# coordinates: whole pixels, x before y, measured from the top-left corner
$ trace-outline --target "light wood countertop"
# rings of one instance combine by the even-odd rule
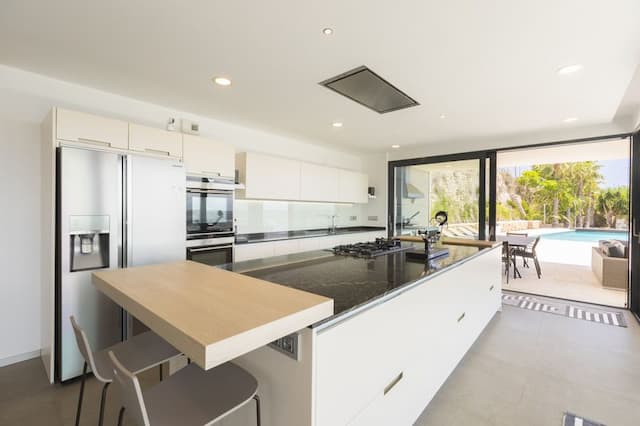
[[[189,357],[204,369],[209,369],[267,344],[279,338],[333,315],[333,300],[325,297],[190,261],[93,272],[93,282],[97,288],[151,329]]]

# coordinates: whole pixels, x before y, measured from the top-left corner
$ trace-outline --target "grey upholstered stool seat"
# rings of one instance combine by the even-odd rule
[[[103,387],[98,424],[102,426],[104,415],[104,408],[107,390],[109,385],[113,380],[113,366],[108,355],[110,351],[116,354],[123,364],[136,374],[160,365],[181,354],[180,352],[153,332],[145,332],[105,349],[93,352],[86,335],[72,315],[70,318],[79,350],[85,360],[76,416],[76,426],[79,422],[83,399],[84,386],[86,378],[87,367],[90,367],[96,379],[103,383]]]
[[[123,366],[114,353],[110,352],[110,358],[113,363],[115,382],[120,388],[123,404],[117,425],[122,424],[124,410],[140,426],[195,426],[208,425],[217,421],[254,399],[256,403],[257,426],[260,425],[260,407],[257,395],[257,380],[249,373],[235,364],[228,362],[212,369],[206,371],[193,364],[188,365],[142,393],[137,377]]]

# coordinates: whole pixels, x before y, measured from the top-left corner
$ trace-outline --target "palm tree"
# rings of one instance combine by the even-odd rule
[[[613,228],[616,226],[617,218],[620,216],[625,216],[629,214],[629,191],[627,186],[621,186],[623,187],[612,188],[608,188],[600,193],[597,199],[597,204],[598,210],[604,215],[608,227]]]

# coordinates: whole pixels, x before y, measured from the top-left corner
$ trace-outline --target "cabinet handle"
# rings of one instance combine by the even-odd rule
[[[146,148],[144,149],[146,152],[159,154],[163,155],[170,156],[170,152],[168,151]]]
[[[220,177],[221,175],[221,173],[219,172],[207,171],[203,171],[200,173],[208,175],[215,175]]]
[[[494,285],[491,285],[489,289],[489,291],[493,291],[494,287]]]
[[[232,245],[216,245],[216,246],[200,248],[191,248],[187,249],[192,253],[197,252],[210,251],[214,250],[231,248],[234,246]]]
[[[77,140],[80,142],[82,142],[97,145],[111,147],[111,144],[112,143],[103,141],[85,138],[78,138]]]
[[[458,323],[462,321],[465,317],[466,316],[466,312],[463,312],[462,314],[457,320]]]
[[[403,372],[401,372],[398,376],[393,379],[384,389],[384,395],[388,394],[403,378]]]

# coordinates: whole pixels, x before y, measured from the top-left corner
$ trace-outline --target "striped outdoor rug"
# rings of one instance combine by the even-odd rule
[[[589,420],[565,411],[563,419],[563,426],[605,426],[604,424]]]
[[[567,305],[566,316],[573,318],[596,322],[623,327],[627,326],[622,314],[617,312],[608,312],[602,311],[598,312],[593,310],[589,311],[579,307]]]
[[[560,314],[560,308],[551,305],[537,300],[529,296],[518,296],[506,294],[503,293],[502,299],[512,306],[517,306],[521,308],[530,310],[547,312]]]
[[[532,296],[518,295],[503,293],[502,296],[503,303],[513,306],[534,311],[538,311],[565,316],[571,318],[594,322],[614,326],[627,327],[623,314],[619,312],[609,311],[605,311],[559,302],[552,302],[536,298]]]

